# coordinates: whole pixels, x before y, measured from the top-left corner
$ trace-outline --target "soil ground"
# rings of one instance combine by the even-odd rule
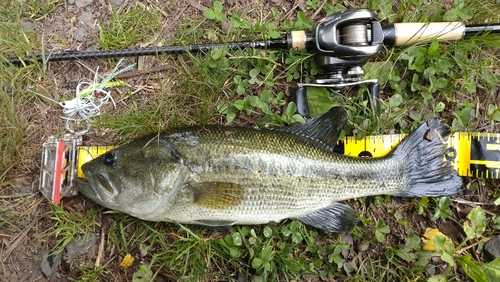
[[[30,124],[26,127],[30,140],[21,153],[23,160],[22,165],[10,171],[15,175],[10,186],[1,190],[1,196],[8,200],[8,212],[19,214],[17,221],[5,224],[0,231],[0,281],[68,281],[77,277],[79,270],[71,265],[77,260],[90,267],[99,259],[101,263],[111,261],[118,272],[105,276],[102,281],[124,281],[127,276],[120,272],[117,259],[112,260],[114,255],[112,251],[102,254],[99,247],[107,243],[99,233],[89,245],[84,255],[73,259],[63,258],[63,262],[52,277],[48,278],[41,272],[40,265],[43,255],[54,247],[55,239],[51,237],[41,239],[39,235],[55,223],[49,218],[50,207],[38,190],[41,146],[48,136],[58,133],[53,130],[63,131],[64,123],[59,117],[60,108],[40,101],[34,101],[27,105],[24,114],[29,116]],[[162,31],[157,38],[152,38],[150,42],[144,42],[149,46],[154,46],[162,42],[169,42],[183,23],[194,18],[200,18],[206,8],[212,6],[212,1],[202,0],[173,1],[169,0],[147,0],[143,1],[125,0],[110,1],[106,0],[70,0],[60,2],[52,13],[39,20],[26,19],[25,28],[38,30],[46,43],[43,49],[48,50],[57,47],[76,50],[90,50],[97,48],[98,24],[106,21],[110,16],[111,5],[116,9],[125,9],[137,2],[146,7],[161,8],[161,16],[164,23]],[[50,63],[44,75],[44,81],[51,82],[50,89],[57,101],[66,92],[74,89],[77,82],[84,77],[89,77],[90,70],[94,70],[105,61],[85,61],[84,64],[76,62],[66,62]],[[431,226],[439,227],[444,233],[455,237],[460,236],[460,224],[452,221],[427,222],[412,209],[407,209],[411,200],[405,199],[391,199],[386,206],[373,210],[376,218],[387,218],[386,223],[390,224],[396,220],[386,212],[386,208],[399,209],[402,217],[408,219],[417,230]],[[291,19],[300,10],[305,11],[305,1],[296,1],[276,0],[260,2],[249,0],[226,0],[227,7],[250,11],[256,5],[264,5],[277,8]],[[65,202],[65,209],[75,213],[84,213],[88,208],[89,203],[84,201],[82,195]],[[491,199],[487,189],[481,185],[478,190],[462,196],[470,202],[486,203]],[[403,231],[399,231],[399,224],[390,227],[392,233],[387,236],[389,244],[399,245],[406,235]],[[99,220],[101,227],[100,233],[108,229],[113,219],[110,214],[99,214]],[[471,205],[457,205],[453,207],[462,217],[466,215]],[[88,144],[103,144],[103,137],[95,136],[83,141]],[[319,20],[324,14],[308,11],[306,15],[313,20]],[[139,76],[125,80],[131,84],[139,84],[144,77]],[[164,276],[163,280],[168,280],[168,276]]]

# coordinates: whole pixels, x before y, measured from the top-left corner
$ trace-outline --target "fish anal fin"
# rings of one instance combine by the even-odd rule
[[[190,185],[189,188],[193,192],[194,200],[194,204],[198,206],[216,210],[225,210],[240,204],[244,197],[244,191],[241,185],[233,183],[227,182],[203,182]]]
[[[296,218],[304,223],[312,226],[318,228],[331,232],[342,233],[350,230],[357,224],[359,220],[356,216],[356,211],[350,207],[344,204],[338,203],[334,203],[327,207]]]
[[[232,227],[232,226],[236,223],[231,221],[215,220],[198,220],[193,222],[193,224],[199,225],[212,230],[220,232],[228,232]]]

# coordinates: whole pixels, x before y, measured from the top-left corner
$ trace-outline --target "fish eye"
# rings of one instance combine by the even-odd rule
[[[116,154],[110,153],[109,152],[104,155],[103,163],[106,165],[110,166],[114,166],[116,163],[117,159],[115,155]]]

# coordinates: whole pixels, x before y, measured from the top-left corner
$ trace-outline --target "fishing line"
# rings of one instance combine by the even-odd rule
[[[108,88],[124,85],[122,81],[110,81],[115,77],[120,74],[135,68],[135,63],[119,69],[125,59],[122,58],[111,72],[98,83],[98,75],[99,67],[96,68],[95,74],[93,80],[89,80],[85,78],[81,79],[77,85],[75,97],[71,100],[59,102],[34,90],[36,86],[29,86],[27,90],[37,95],[60,105],[64,116],[60,117],[65,120],[65,128],[70,132],[77,135],[84,135],[90,130],[91,126],[90,120],[94,117],[100,115],[102,106],[110,101],[115,109],[116,105]],[[60,48],[53,50],[49,53],[39,76],[36,81],[37,86],[41,76],[45,69],[46,65],[54,51],[60,50]],[[84,123],[83,130],[81,125],[82,121]]]

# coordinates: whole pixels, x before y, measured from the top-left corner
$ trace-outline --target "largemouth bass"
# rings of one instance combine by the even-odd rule
[[[435,119],[423,124],[399,144],[388,156],[381,158],[358,158],[345,156],[332,151],[347,118],[345,109],[337,106],[324,115],[311,119],[304,124],[296,124],[276,130],[206,125],[174,129],[133,141],[126,145],[117,148],[83,165],[82,169],[88,180],[78,178],[76,184],[79,191],[101,205],[149,221],[174,221],[186,224],[196,224],[214,228],[231,226],[237,224],[263,224],[271,221],[278,222],[287,218],[297,219],[312,226],[333,232],[341,232],[351,229],[357,222],[354,209],[338,201],[359,197],[384,194],[407,197],[440,196],[458,193],[463,182],[449,162],[445,161],[446,146],[444,142],[450,134],[450,128]]]

